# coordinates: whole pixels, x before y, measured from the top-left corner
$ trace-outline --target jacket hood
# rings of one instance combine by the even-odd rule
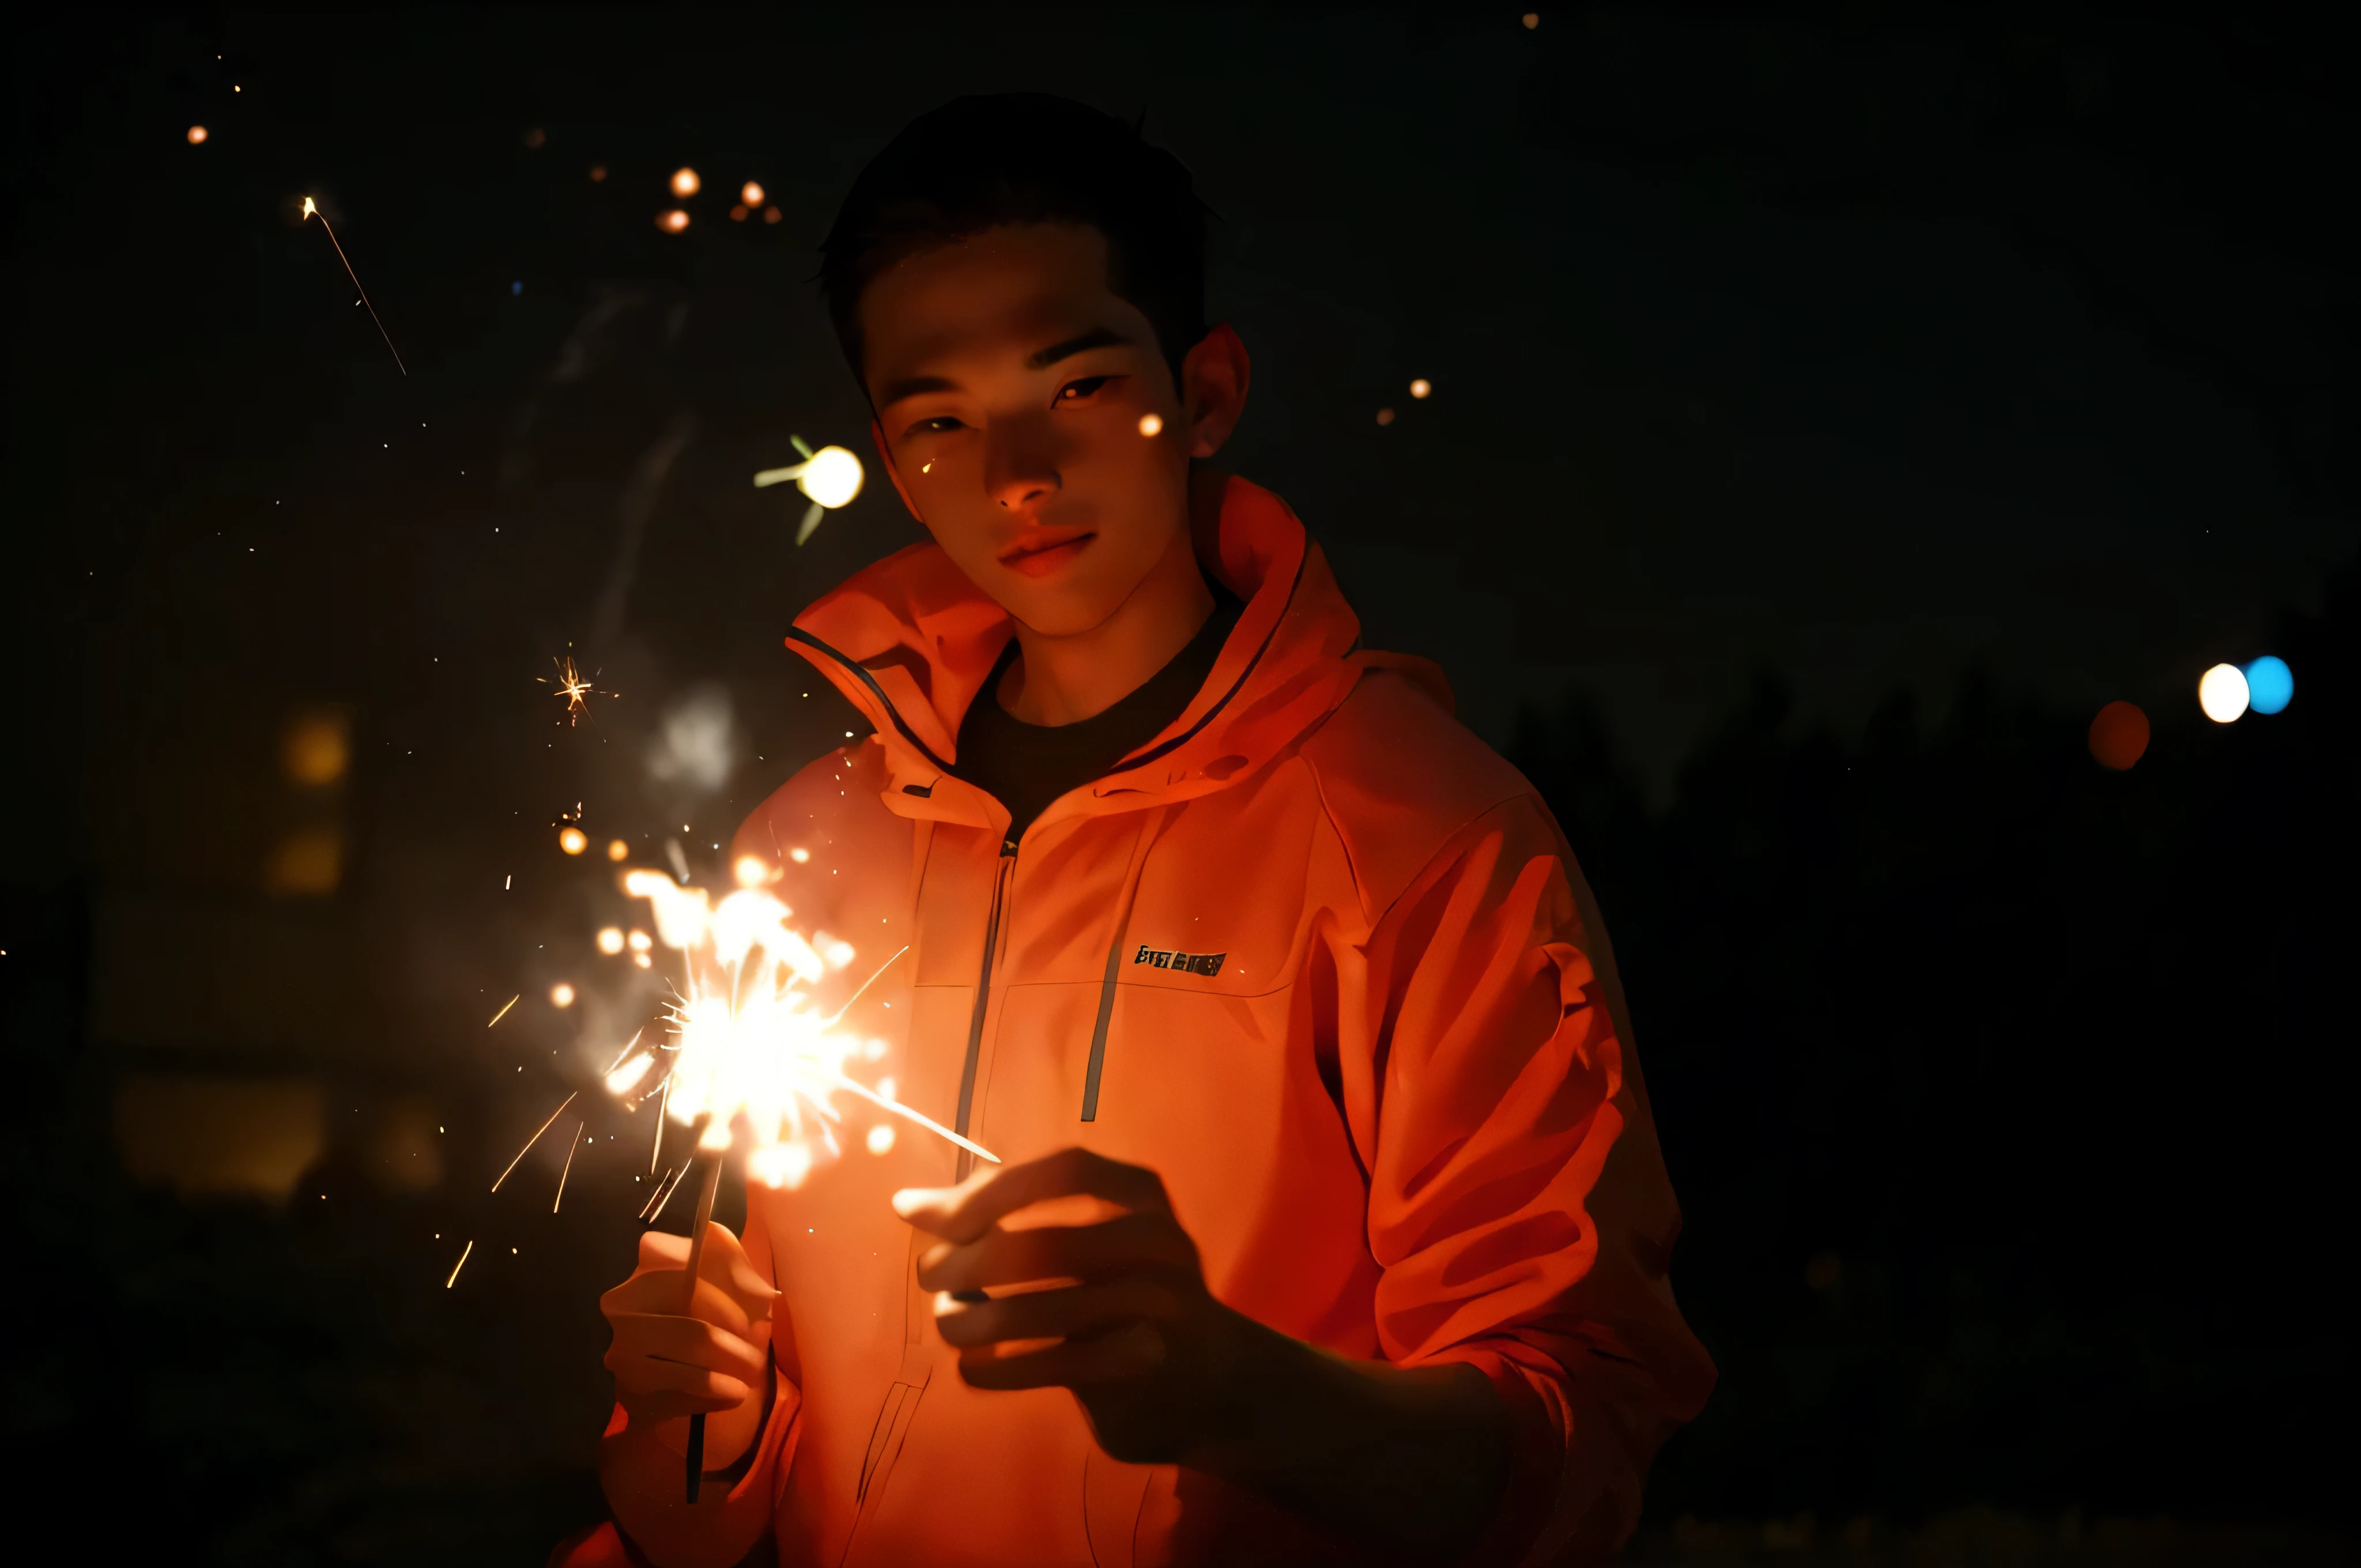
[[[1277,496],[1242,478],[1201,471],[1191,483],[1191,525],[1200,565],[1246,606],[1202,687],[1174,722],[1090,787],[1087,800],[1071,794],[1043,815],[1100,814],[1181,800],[1219,788],[1266,763],[1334,710],[1368,667],[1400,668],[1449,703],[1439,671],[1424,661],[1357,652],[1359,623],[1302,524]],[[957,777],[956,739],[962,719],[1015,630],[1011,617],[961,573],[939,545],[907,547],[858,574],[798,616],[786,640],[869,717],[885,753],[887,806],[906,817],[983,823],[1000,810],[988,795]]]

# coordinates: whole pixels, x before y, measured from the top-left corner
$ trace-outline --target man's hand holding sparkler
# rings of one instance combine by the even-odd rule
[[[1485,1376],[1465,1364],[1416,1367],[1349,1361],[1279,1333],[1214,1300],[1157,1172],[1075,1148],[977,1176],[957,1189],[906,1189],[893,1199],[897,1213],[941,1242],[919,1255],[917,1282],[937,1293],[938,1329],[959,1352],[962,1378],[979,1389],[1067,1387],[1084,1409],[1100,1446],[1118,1461],[1180,1464],[1243,1486],[1356,1539],[1418,1557],[1449,1560],[1464,1552],[1497,1507],[1509,1465],[1508,1414]],[[1023,1223],[1082,1206],[1111,1217],[1091,1223]]]
[[[628,1280],[606,1292],[599,1302],[614,1335],[604,1363],[615,1377],[618,1399],[635,1425],[647,1424],[665,1448],[686,1453],[688,1415],[708,1415],[706,1464],[712,1468],[727,1467],[757,1438],[768,1402],[773,1305],[778,1296],[725,1225],[708,1225],[692,1304],[682,1313],[682,1273],[690,1246],[689,1238],[653,1231],[642,1235],[637,1270]]]

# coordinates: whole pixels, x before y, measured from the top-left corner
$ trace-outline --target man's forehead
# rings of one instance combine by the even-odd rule
[[[878,279],[862,295],[859,316],[873,374],[899,376],[941,359],[991,356],[1023,358],[1096,327],[1112,326],[1126,340],[1135,337],[1137,309],[1113,293],[1106,275],[1104,240],[1093,229],[1047,226],[994,231],[910,258]]]

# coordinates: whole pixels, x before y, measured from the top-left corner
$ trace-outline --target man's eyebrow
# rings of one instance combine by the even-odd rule
[[[1026,368],[1037,370],[1047,367],[1072,356],[1091,349],[1115,345],[1128,345],[1130,339],[1110,328],[1102,326],[1091,329],[1078,335],[1038,351],[1026,358]]]
[[[903,378],[885,383],[880,389],[876,406],[882,409],[910,398],[931,393],[957,391],[958,384],[944,376],[922,375]]]

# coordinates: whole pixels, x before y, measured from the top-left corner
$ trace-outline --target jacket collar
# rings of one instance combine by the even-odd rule
[[[1246,604],[1200,692],[1170,725],[1092,786],[1086,798],[1071,795],[1043,815],[1100,814],[1176,801],[1217,789],[1268,762],[1340,703],[1369,661],[1354,655],[1360,628],[1319,550],[1290,510],[1273,494],[1242,479],[1204,471],[1191,480],[1192,528],[1200,564]],[[995,801],[957,777],[956,739],[960,724],[1013,631],[1011,618],[961,574],[938,545],[907,547],[862,572],[798,616],[786,640],[870,718],[886,760],[885,804],[905,817],[983,825],[1005,816]]]

